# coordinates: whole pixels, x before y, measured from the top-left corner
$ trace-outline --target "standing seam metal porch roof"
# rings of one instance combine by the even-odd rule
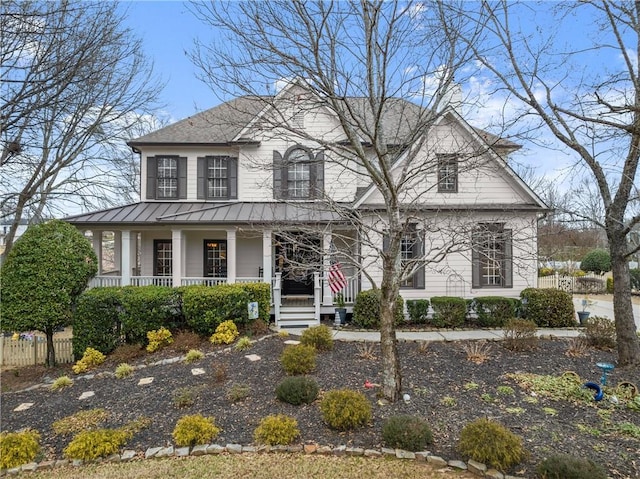
[[[142,202],[109,209],[66,217],[62,219],[74,225],[112,225],[119,224],[142,225],[165,224],[219,224],[250,223],[265,224],[277,222],[290,223],[324,223],[345,221],[344,212],[338,212],[335,208],[348,208],[347,205],[330,205],[318,202],[309,203],[257,202],[212,203],[202,202],[155,202]]]

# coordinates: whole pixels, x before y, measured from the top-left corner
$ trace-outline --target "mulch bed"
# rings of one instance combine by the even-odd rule
[[[198,413],[213,417],[222,431],[215,442],[224,445],[230,443],[253,444],[253,431],[262,417],[278,413],[296,417],[301,431],[300,442],[332,446],[341,445],[369,448],[382,448],[381,428],[385,418],[398,414],[420,415],[430,422],[435,437],[429,451],[448,459],[463,459],[455,449],[461,428],[468,422],[479,417],[496,419],[524,438],[531,457],[509,473],[532,477],[537,463],[551,453],[562,452],[590,458],[606,466],[611,477],[640,477],[640,439],[612,432],[604,424],[599,411],[612,409],[611,424],[632,423],[640,427],[640,412],[614,407],[608,402],[576,405],[563,401],[553,401],[540,397],[536,404],[523,400],[531,394],[503,375],[513,372],[559,375],[565,371],[574,371],[586,380],[598,381],[601,374],[595,362],[615,362],[614,353],[594,350],[579,358],[566,356],[567,342],[563,340],[543,340],[532,352],[510,352],[498,342],[491,343],[488,360],[480,364],[468,361],[464,342],[429,343],[425,349],[412,342],[400,342],[399,347],[403,379],[403,391],[410,395],[410,401],[380,406],[374,389],[364,389],[365,381],[380,383],[379,344],[372,345],[376,359],[361,358],[362,343],[335,342],[334,351],[319,353],[315,372],[311,374],[323,391],[340,388],[350,388],[363,392],[374,405],[374,417],[370,426],[349,432],[335,432],[324,425],[317,403],[295,407],[278,401],[274,392],[277,385],[285,376],[279,362],[285,339],[272,335],[257,342],[247,352],[203,344],[201,349],[213,352],[197,363],[146,366],[127,379],[116,379],[110,374],[115,368],[113,362],[104,364],[93,379],[76,378],[73,386],[57,392],[44,388],[19,392],[5,392],[13,375],[14,384],[20,376],[10,371],[4,372],[1,408],[2,429],[9,432],[29,426],[39,431],[48,457],[62,458],[62,451],[71,438],[56,436],[51,427],[53,422],[83,409],[105,408],[111,415],[104,427],[118,427],[141,416],[151,418],[151,425],[134,436],[126,448],[143,451],[150,447],[172,444],[171,432],[181,416]],[[191,407],[177,408],[174,404],[175,390],[194,386],[195,402]],[[624,380],[639,383],[639,372],[614,370],[608,380],[614,384]],[[246,399],[233,403],[227,397],[234,384],[248,385],[251,391]],[[144,357],[147,363],[172,355],[169,350]],[[512,386],[514,395],[499,395],[497,386]],[[34,406],[23,412],[13,412],[14,407],[32,401]],[[96,396],[83,400],[77,399],[84,391],[94,391]],[[152,384],[139,386],[138,380],[154,376]],[[262,360],[251,362],[244,357],[248,354],[258,354]],[[204,368],[205,375],[192,376],[192,368]],[[482,400],[482,394],[490,394],[495,401]],[[464,388],[467,383],[477,383],[477,389]],[[551,416],[545,407],[554,409],[558,414]]]

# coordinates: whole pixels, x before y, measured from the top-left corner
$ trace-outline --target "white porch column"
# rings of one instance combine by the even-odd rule
[[[176,287],[181,286],[181,281],[184,274],[183,233],[181,229],[174,229],[172,232],[172,278],[173,286]]]
[[[102,258],[102,247],[103,249],[102,240],[102,231],[92,230],[92,246],[97,258],[97,263],[98,267],[97,276],[102,275],[103,271]]]
[[[120,255],[121,285],[131,285],[131,232],[128,230],[124,230],[120,232],[121,237],[120,246]]]
[[[330,253],[332,241],[332,236],[331,232],[327,232],[323,234],[323,275],[322,288],[323,294],[322,305],[333,305],[333,297],[330,289],[328,283],[328,272],[331,264],[331,260]]]
[[[236,229],[228,229],[227,232],[227,284],[236,283]]]
[[[270,284],[272,280],[272,230],[263,230],[263,281]]]

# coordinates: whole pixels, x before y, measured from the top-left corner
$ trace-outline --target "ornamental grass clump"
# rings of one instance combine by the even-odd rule
[[[50,387],[51,391],[57,391],[73,385],[73,380],[67,376],[65,375],[60,377],[59,377],[54,381]]]
[[[215,420],[211,417],[205,417],[198,414],[194,415],[185,416],[178,420],[172,434],[173,439],[178,446],[183,447],[187,446],[192,447],[197,445],[210,443],[220,432],[220,428],[215,425]]]
[[[35,430],[31,429],[27,429],[19,432],[4,432],[0,433],[0,469],[11,469],[34,461],[40,450],[40,434]]]
[[[121,379],[125,379],[123,378],[129,377],[133,374],[134,370],[133,366],[130,365],[126,363],[121,363],[116,367],[115,374],[116,378]]]
[[[200,360],[204,358],[204,354],[201,350],[191,349],[186,353],[185,357],[184,362],[188,364],[199,361]]]
[[[83,373],[93,368],[98,366],[104,362],[106,358],[104,354],[97,350],[92,348],[88,347],[85,351],[82,358],[76,362],[72,369],[74,373],[79,374]]]
[[[327,425],[333,429],[340,430],[348,430],[365,425],[371,421],[372,415],[372,405],[363,393],[347,389],[340,390],[333,390],[326,393],[320,403],[320,409],[324,420]]]
[[[231,320],[227,320],[219,324],[216,329],[210,340],[213,344],[230,344],[234,342],[239,335],[238,329],[235,323]]]
[[[321,325],[308,328],[303,331],[300,340],[302,345],[309,345],[314,347],[319,351],[327,351],[332,350],[334,346],[333,339],[333,334],[330,328],[325,325]]]
[[[292,345],[285,348],[280,358],[281,363],[284,370],[287,375],[298,375],[307,374],[314,370],[316,366],[316,350],[313,346],[300,344],[298,345]]]
[[[521,462],[527,455],[521,438],[510,431],[505,426],[486,418],[480,418],[465,425],[460,434],[458,449],[464,456],[503,471]]]
[[[258,426],[254,431],[254,438],[257,443],[269,445],[288,445],[295,441],[295,439],[299,437],[300,433],[297,422],[294,418],[281,414],[276,415],[271,415],[266,417],[261,420]]]
[[[425,420],[419,417],[408,415],[399,415],[388,418],[383,425],[382,430],[382,435],[384,442],[388,447],[401,449],[414,452],[424,450],[426,445],[431,444],[433,440],[432,432]]]

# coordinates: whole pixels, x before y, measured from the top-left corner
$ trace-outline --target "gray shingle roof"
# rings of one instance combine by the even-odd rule
[[[240,133],[262,110],[273,102],[274,97],[243,96],[204,111],[143,136],[129,141],[129,146],[156,145],[182,145],[191,144],[224,145],[234,140]],[[418,105],[403,99],[391,98],[385,104],[385,109],[382,115],[383,121],[381,130],[390,143],[401,145],[412,143],[420,132],[415,129],[418,122],[423,121],[424,109]],[[353,119],[353,126],[361,131],[374,132],[374,116],[370,109],[368,99],[360,97],[347,98]],[[519,148],[518,144],[500,138],[483,130],[475,129],[482,138],[490,145],[511,150]],[[369,142],[369,138],[362,134],[362,141]]]
[[[78,226],[94,226],[119,224],[124,225],[177,224],[260,224],[323,223],[344,221],[344,216],[328,205],[318,202],[300,203],[260,202],[209,203],[201,202],[141,202],[133,204],[67,217],[63,220]]]

